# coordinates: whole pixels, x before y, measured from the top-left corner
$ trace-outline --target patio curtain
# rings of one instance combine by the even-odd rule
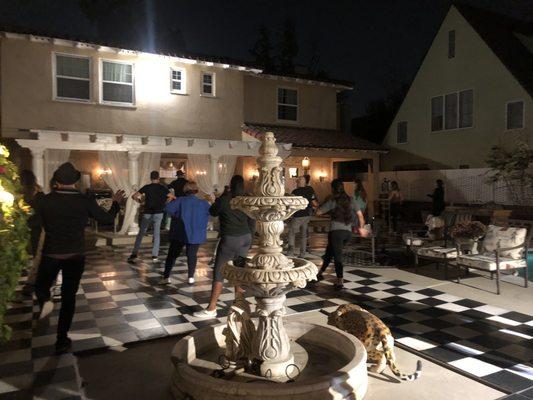
[[[189,154],[187,159],[188,163],[187,167],[189,178],[197,182],[199,188],[203,193],[207,194],[211,194],[213,191],[213,183],[211,175],[210,166],[210,160],[209,155]]]
[[[159,171],[160,153],[144,153],[140,154],[138,163],[139,167],[139,182],[130,183],[128,171],[128,159],[127,152],[105,151],[99,151],[99,161],[102,168],[111,170],[111,174],[102,175],[103,180],[114,192],[120,189],[125,190],[127,198],[123,223],[119,233],[126,234],[129,228],[135,219],[138,207],[131,195],[143,185],[149,182],[149,175],[152,170]]]
[[[234,174],[237,158],[237,156],[225,155],[219,158],[217,167],[218,173],[218,186],[219,192],[223,192],[224,186],[229,185],[231,179]]]
[[[46,149],[44,153],[44,167],[45,171],[44,192],[47,193],[50,191],[50,181],[54,173],[59,166],[69,160],[70,150],[56,149]]]

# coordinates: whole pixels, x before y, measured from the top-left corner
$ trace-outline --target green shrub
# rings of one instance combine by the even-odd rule
[[[4,318],[7,307],[13,295],[23,269],[27,265],[28,257],[27,250],[29,235],[27,224],[30,208],[23,202],[16,166],[8,160],[9,152],[4,146],[0,145],[0,344],[10,339],[11,329],[5,323]]]

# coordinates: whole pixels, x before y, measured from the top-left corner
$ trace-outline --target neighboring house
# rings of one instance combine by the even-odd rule
[[[248,165],[257,154],[259,133],[257,126],[267,127],[276,134],[284,157],[291,155],[290,162],[300,162],[305,157],[311,158],[310,166],[304,170],[325,187],[335,175],[334,163],[343,160],[367,160],[377,170],[383,148],[341,133],[337,128],[337,96],[339,92],[352,89],[351,84],[335,81],[319,81],[297,76],[263,75],[261,70],[244,62],[213,57],[200,57],[189,54],[155,54],[72,40],[22,33],[3,32],[0,39],[0,138],[9,142],[21,166],[31,165],[40,183],[45,184],[51,173],[53,156],[47,149],[62,150],[89,178],[93,185],[100,183],[102,157],[98,152],[116,151],[127,152],[127,171],[131,185],[138,185],[143,172],[139,155],[145,153],[162,154],[161,170],[184,159],[189,177],[197,178],[206,192],[222,186],[219,176],[228,157],[238,158],[236,171],[253,180]],[[291,135],[283,135],[288,128],[295,130]],[[371,174],[371,185],[375,187],[375,174]],[[14,141],[31,152],[17,148]],[[312,159],[320,155],[320,162]]]
[[[499,144],[511,144],[521,138],[533,146],[533,25],[463,5],[453,5],[450,9],[442,23],[383,142],[391,150],[382,160],[382,170],[391,170],[479,168],[486,167],[485,161],[492,146]]]

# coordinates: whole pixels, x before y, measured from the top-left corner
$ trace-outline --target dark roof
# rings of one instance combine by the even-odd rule
[[[517,34],[523,35],[533,41],[533,23],[518,20],[484,10],[461,4],[455,4],[456,8],[477,32],[491,49],[529,94],[533,97],[533,53],[522,43]]]
[[[210,55],[174,49],[163,48],[149,49],[139,44],[132,41],[127,43],[93,37],[83,37],[73,34],[68,34],[48,31],[46,32],[19,27],[7,26],[0,26],[0,32],[4,32],[45,37],[80,42],[95,45],[129,50],[157,54],[166,56],[177,57],[206,62],[235,65],[261,70],[261,68],[251,62],[222,56]]]
[[[278,142],[283,143],[292,143],[294,148],[307,148],[353,150],[373,151],[386,152],[388,151],[385,147],[337,130],[320,129],[285,126],[273,126],[258,124],[247,123],[242,127],[244,132],[256,138],[260,139],[265,132],[273,132]]]

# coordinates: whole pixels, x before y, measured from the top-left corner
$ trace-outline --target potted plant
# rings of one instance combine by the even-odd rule
[[[485,235],[486,231],[486,226],[478,221],[471,221],[467,222],[463,222],[459,223],[452,227],[451,232],[452,237],[461,249],[466,249],[472,254],[478,254],[477,246],[479,238]]]

